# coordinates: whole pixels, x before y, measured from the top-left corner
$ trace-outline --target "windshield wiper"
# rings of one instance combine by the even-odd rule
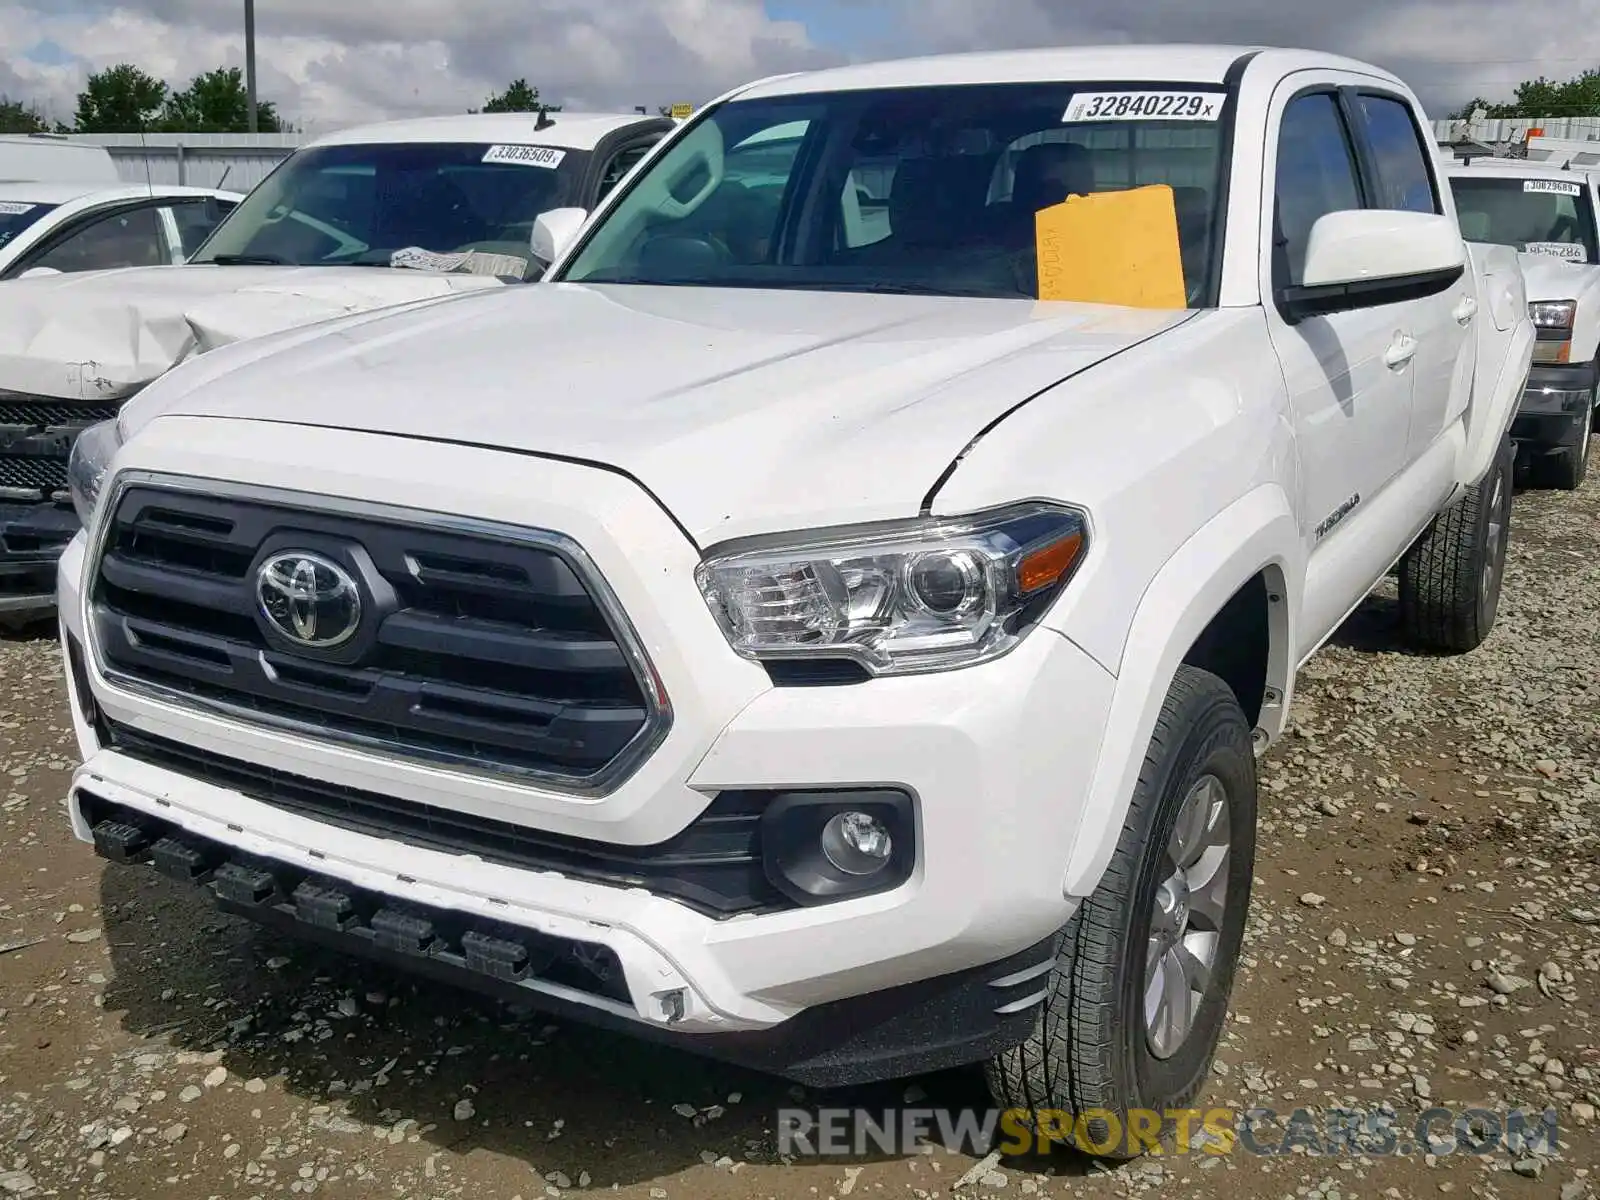
[[[914,282],[895,282],[852,280],[786,280],[781,287],[814,290],[832,290],[872,294],[905,295],[970,298],[1032,298],[1017,288],[948,285]]]
[[[210,264],[227,266],[238,265],[291,265],[287,260],[281,257],[267,254],[219,254],[205,261]]]

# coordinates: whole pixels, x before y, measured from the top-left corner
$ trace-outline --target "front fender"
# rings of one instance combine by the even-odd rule
[[[1472,384],[1472,398],[1466,421],[1466,440],[1456,478],[1459,486],[1470,486],[1487,475],[1516,414],[1528,376],[1536,333],[1528,314],[1525,279],[1517,255],[1505,247],[1468,243],[1469,255],[1479,291],[1479,314],[1475,327],[1477,359]],[[1509,319],[1495,320],[1495,314],[1509,314]]]
[[[1268,575],[1270,642],[1267,687],[1282,699],[1265,707],[1257,730],[1269,740],[1280,734],[1292,696],[1298,603],[1305,572],[1299,526],[1286,493],[1277,484],[1264,484],[1242,497],[1204,525],[1166,561],[1142,595],[1130,626],[1097,766],[1068,861],[1063,890],[1068,897],[1086,896],[1096,888],[1115,848],[1161,707],[1183,658],[1209,622],[1244,584],[1263,571]]]

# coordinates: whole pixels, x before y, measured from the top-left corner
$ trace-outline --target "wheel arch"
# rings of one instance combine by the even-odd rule
[[[1234,689],[1253,722],[1258,746],[1268,744],[1282,732],[1294,688],[1297,601],[1305,576],[1298,523],[1286,494],[1278,485],[1262,485],[1213,518],[1170,556],[1144,591],[1131,622],[1102,739],[1100,756],[1083,808],[1083,816],[1069,856],[1063,889],[1066,896],[1081,897],[1093,892],[1115,849],[1145,754],[1171,683],[1181,665],[1199,666],[1218,674]]]

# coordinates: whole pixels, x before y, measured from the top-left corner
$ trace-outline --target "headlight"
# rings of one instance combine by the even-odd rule
[[[750,659],[851,659],[877,676],[959,668],[1000,656],[1017,644],[1070,577],[1087,550],[1088,530],[1084,513],[1066,506],[1032,502],[959,519],[927,518],[848,531],[836,537],[775,541],[710,557],[697,570],[698,585],[736,652]]]
[[[70,454],[67,476],[73,505],[84,527],[90,526],[106,473],[113,457],[123,443],[123,435],[118,421],[114,419],[100,422],[87,428],[77,436]]]
[[[1530,302],[1529,309],[1530,318],[1536,327],[1550,329],[1566,329],[1573,325],[1577,303],[1574,299],[1559,301],[1540,301]]]

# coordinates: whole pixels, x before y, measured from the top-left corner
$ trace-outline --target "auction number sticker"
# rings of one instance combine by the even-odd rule
[[[1581,244],[1554,242],[1528,242],[1524,248],[1526,253],[1560,258],[1570,262],[1588,263],[1587,249]]]
[[[526,145],[494,145],[489,147],[482,160],[486,163],[503,163],[553,169],[559,166],[565,157],[566,151],[549,147]]]
[[[1095,121],[1156,120],[1217,121],[1220,117],[1225,94],[1220,92],[1168,91],[1087,92],[1075,95],[1063,118],[1064,123]]]
[[[0,202],[0,215],[11,216],[26,214],[38,206],[32,203],[14,202]]]
[[[1543,193],[1573,196],[1581,195],[1581,188],[1578,184],[1564,181],[1543,179],[1532,179],[1524,181],[1523,189],[1525,193]]]

